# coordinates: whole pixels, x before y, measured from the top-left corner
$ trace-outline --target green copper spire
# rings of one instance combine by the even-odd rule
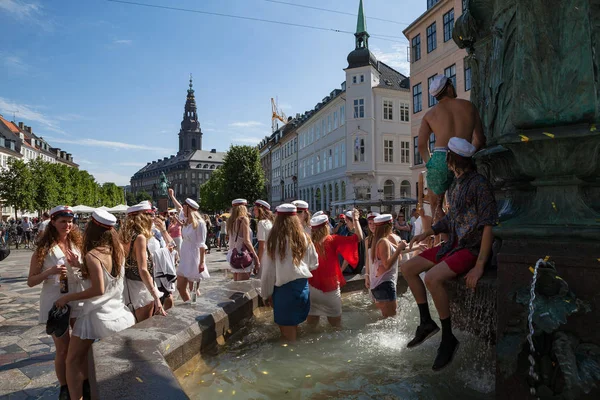
[[[366,19],[364,15],[363,5],[363,1],[361,0],[360,0],[359,7],[357,25],[356,34],[364,33],[368,32],[366,30]]]

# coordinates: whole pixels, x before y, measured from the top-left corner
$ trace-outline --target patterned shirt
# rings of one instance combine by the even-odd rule
[[[492,187],[488,180],[483,176],[474,171],[469,171],[454,180],[449,190],[449,210],[445,217],[436,223],[432,228],[435,234],[444,233],[449,233],[449,240],[443,244],[437,255],[437,261],[445,255],[449,255],[461,249],[468,249],[472,254],[477,255],[480,249],[484,226],[498,224],[498,213]]]

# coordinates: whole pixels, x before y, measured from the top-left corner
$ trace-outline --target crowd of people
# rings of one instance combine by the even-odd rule
[[[327,211],[318,211],[311,215],[308,204],[302,200],[278,206],[274,212],[265,200],[256,200],[250,213],[246,199],[233,199],[229,213],[211,217],[200,214],[198,204],[189,198],[180,204],[171,189],[168,193],[175,207],[175,213],[159,215],[148,201],[128,208],[126,217],[120,221],[108,212],[96,209],[82,231],[74,223],[74,213],[69,206],[57,206],[49,212],[31,259],[28,286],[41,285],[39,322],[44,323],[56,346],[55,370],[61,386],[60,399],[90,398],[86,356],[92,343],[155,315],[165,315],[174,303],[173,295],[176,289],[180,299],[186,303],[199,294],[198,283],[211,277],[206,262],[208,234],[213,233],[218,250],[227,249],[226,258],[234,281],[248,280],[253,275],[260,280],[262,297],[265,305],[273,307],[274,320],[285,340],[296,341],[300,324],[316,325],[323,316],[334,328],[342,325],[342,289],[346,274],[364,274],[366,287],[384,319],[397,315],[396,284],[400,273],[404,276],[417,303],[421,318],[414,337],[406,346],[414,348],[441,330],[429,313],[426,289],[430,292],[440,317],[442,338],[433,369],[440,370],[451,362],[459,343],[452,333],[448,298],[443,283],[464,273],[468,288],[475,287],[491,254],[493,226],[498,218],[491,185],[475,169],[472,158],[475,148],[465,139],[453,138],[449,141],[447,163],[454,176],[444,217],[435,223],[420,208],[413,210],[408,221],[402,209],[397,215],[373,213],[363,214],[355,209],[346,211],[334,220]],[[436,246],[433,236],[446,233],[449,239]]]

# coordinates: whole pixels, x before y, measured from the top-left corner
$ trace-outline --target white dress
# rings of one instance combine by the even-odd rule
[[[177,275],[185,278],[191,281],[198,281],[210,278],[210,276],[206,264],[203,272],[199,274],[198,269],[200,261],[200,248],[208,249],[205,243],[207,235],[207,230],[205,222],[202,219],[195,230],[193,225],[189,224],[182,227],[182,235],[183,241],[181,247],[179,267],[177,271]]]
[[[239,252],[243,247],[244,242],[244,238],[242,235],[238,235],[239,227],[240,223],[236,223],[237,231],[231,232],[229,234],[229,249],[226,258],[228,263],[229,263],[233,249],[237,249]],[[238,269],[234,268],[229,264],[229,268],[232,273],[249,273],[253,271],[254,265],[254,260],[249,266],[243,269]]]
[[[44,260],[41,272],[45,271],[56,265],[65,265],[67,268],[67,276],[69,285],[69,293],[76,293],[83,290],[81,279],[79,277],[79,270],[68,263],[65,255],[59,245],[55,245],[48,252]],[[48,318],[48,313],[56,301],[63,295],[60,291],[60,274],[49,275],[49,277],[43,281],[40,297],[39,323],[46,323]],[[71,311],[70,318],[77,318],[80,312],[82,304],[81,302],[70,302]],[[78,258],[81,263],[81,256],[79,250],[73,248],[72,251]]]
[[[136,310],[155,302],[151,292],[147,289],[146,285],[143,281],[124,278],[124,299],[126,304],[131,304],[134,310]],[[135,242],[132,242],[130,246],[130,252],[134,251],[133,247]],[[152,239],[157,240],[152,237],[147,240],[147,248]],[[153,282],[154,288],[157,284]]]
[[[121,273],[119,277],[114,277],[107,271],[101,262],[103,274],[105,293],[99,296],[84,300],[83,308],[80,316],[75,323],[72,334],[82,339],[102,339],[134,325],[135,319],[133,315],[125,305],[123,296],[124,282],[124,268],[121,268]],[[89,280],[85,280],[83,285],[89,288],[90,284]]]

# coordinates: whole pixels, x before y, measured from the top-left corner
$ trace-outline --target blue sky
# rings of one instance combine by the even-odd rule
[[[354,48],[354,37],[349,34],[115,3],[103,0],[0,0],[0,114],[24,122],[53,145],[72,153],[81,168],[90,171],[99,182],[115,182],[120,185],[127,184],[132,174],[147,162],[176,153],[189,73],[193,74],[199,118],[203,133],[203,148],[226,151],[230,144],[254,144],[271,133],[270,98],[275,96],[288,116],[310,109],[344,80],[347,54]],[[355,32],[357,17],[287,5],[267,0],[138,0],[143,3],[252,17]],[[379,59],[407,74],[406,43],[401,31],[426,9],[426,0],[364,0],[369,34],[398,37],[387,41],[371,37],[369,46]],[[281,0],[285,2],[356,14],[359,0]],[[369,17],[388,19],[399,23],[383,22]]]

